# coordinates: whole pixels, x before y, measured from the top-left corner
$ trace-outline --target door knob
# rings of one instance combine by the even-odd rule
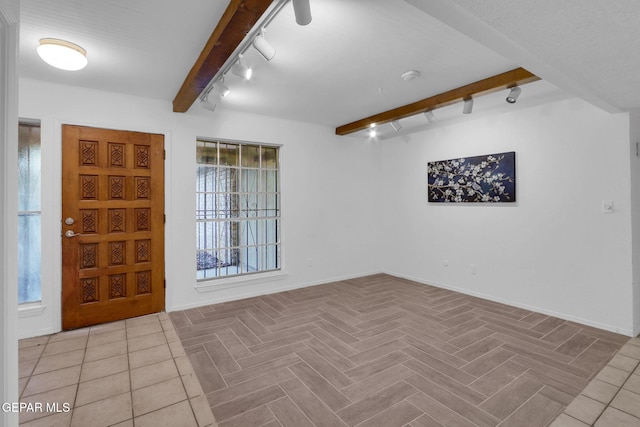
[[[76,233],[72,230],[67,230],[64,235],[68,238],[76,237],[81,235],[80,233]]]

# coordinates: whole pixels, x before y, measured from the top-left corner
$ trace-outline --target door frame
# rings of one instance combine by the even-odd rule
[[[26,314],[19,322],[25,326],[24,332],[29,336],[34,336],[59,332],[62,330],[62,258],[61,251],[63,227],[62,216],[62,125],[69,125],[107,129],[159,134],[164,136],[166,158],[164,164],[164,210],[166,217],[164,225],[164,265],[165,280],[169,281],[171,267],[169,262],[173,245],[170,229],[171,216],[166,208],[172,204],[171,189],[167,182],[172,170],[170,150],[172,145],[171,130],[148,126],[147,122],[140,125],[124,122],[100,122],[42,117],[41,122],[42,152],[42,191],[43,195],[42,212],[42,229],[43,233],[42,244],[42,277],[49,277],[50,281],[43,285],[42,306],[33,308],[33,314]],[[165,292],[165,312],[171,305],[168,283]]]

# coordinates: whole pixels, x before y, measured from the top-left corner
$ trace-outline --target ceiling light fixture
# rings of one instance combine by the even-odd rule
[[[220,93],[221,97],[226,97],[230,92],[230,91],[229,87],[225,85],[224,80],[224,78],[221,78],[219,82],[218,82],[216,86],[219,93]]]
[[[373,122],[370,126],[369,132],[369,137],[374,138],[376,137],[377,133],[376,128],[376,124],[374,123]]]
[[[471,114],[473,109],[473,99],[471,98],[464,100],[463,114]]]
[[[400,120],[394,120],[390,122],[393,129],[397,132],[401,130],[402,129],[402,125],[400,124]]]
[[[231,72],[236,75],[246,80],[250,80],[252,76],[252,69],[244,65],[241,60],[241,56],[240,54],[237,61],[231,68]]]
[[[506,97],[506,101],[511,104],[516,103],[517,100],[520,95],[521,91],[521,89],[519,86],[515,86],[511,88],[511,89],[508,96]]]
[[[211,86],[205,93],[201,98],[201,106],[205,109],[214,112],[216,108],[217,104],[218,103],[213,103],[210,99],[209,101],[209,96],[213,88],[213,86]]]
[[[292,0],[296,22],[299,25],[304,26],[309,24],[312,19],[310,7],[310,0]]]
[[[50,65],[56,68],[69,71],[75,71],[83,69],[87,64],[86,51],[81,47],[73,43],[64,40],[49,38],[40,39],[40,41],[37,52],[41,59]]]
[[[424,115],[428,122],[431,123],[434,121],[435,121],[435,116],[432,110],[429,110],[424,112]]]
[[[415,70],[410,70],[401,74],[401,78],[405,81],[409,81],[414,79],[420,76],[421,74],[419,71]]]
[[[276,51],[274,47],[265,39],[263,34],[261,34],[255,38],[253,42],[254,47],[267,62],[274,58]]]

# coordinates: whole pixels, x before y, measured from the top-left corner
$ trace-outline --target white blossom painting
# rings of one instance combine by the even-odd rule
[[[515,159],[515,152],[501,153],[440,161],[428,162],[428,202],[454,203],[475,202],[495,203],[516,202]]]

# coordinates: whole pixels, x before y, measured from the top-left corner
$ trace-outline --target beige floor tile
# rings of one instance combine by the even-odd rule
[[[30,376],[32,374],[35,367],[38,361],[38,359],[32,359],[30,360],[20,361],[18,366],[19,368],[19,378],[22,378]]]
[[[87,337],[83,336],[61,341],[55,342],[47,344],[42,354],[43,357],[55,355],[56,354],[65,353],[86,348]]]
[[[22,349],[19,352],[19,362],[22,362],[37,359],[41,356],[44,350],[45,345],[41,345],[37,346],[34,346]]]
[[[29,338],[19,340],[19,343],[18,348],[21,350],[29,347],[40,346],[44,346],[48,341],[50,337],[49,335],[44,335],[46,336],[42,336]]]
[[[176,358],[186,356],[186,354],[184,348],[181,343],[182,342],[176,341],[170,341],[169,344],[170,350],[173,358]]]
[[[111,375],[128,370],[128,355],[126,354],[119,355],[91,362],[86,362],[83,364],[80,378],[80,382],[87,381]]]
[[[144,324],[139,326],[131,327],[127,327],[127,338],[129,339],[156,333],[163,333],[163,330],[159,322],[154,322],[152,323]]]
[[[596,379],[603,381],[618,387],[622,386],[626,380],[629,375],[629,373],[610,366],[606,366],[597,374]]]
[[[204,392],[202,386],[195,373],[189,360],[186,356],[174,359],[180,373],[181,378],[186,391],[189,398],[193,398],[197,396],[204,395]]]
[[[131,370],[131,388],[134,390],[165,381],[179,376],[178,370],[173,359],[169,359],[155,364],[154,364]]]
[[[640,418],[640,395],[623,389],[618,392],[618,393],[610,405],[615,408],[623,411],[629,414]]]
[[[164,332],[167,342],[174,342],[179,341],[179,338],[175,330],[165,330]]]
[[[21,378],[18,380],[19,390],[19,396],[21,396],[27,383],[29,378],[27,377],[23,378]]]
[[[71,339],[73,338],[84,337],[88,336],[90,328],[83,328],[81,329],[77,329],[75,330],[62,332],[52,335],[49,340],[49,343],[57,342]]]
[[[135,427],[173,427],[177,426],[184,427],[198,427],[190,406],[186,400],[139,417],[135,418]]]
[[[119,321],[98,325],[90,327],[90,335],[99,333],[108,332],[125,329],[126,325],[124,320]]]
[[[112,375],[85,382],[79,383],[78,394],[76,400],[76,406],[81,406],[125,393],[130,391],[129,371]]]
[[[133,328],[141,326],[145,326],[151,324],[159,323],[158,315],[152,314],[150,315],[142,316],[130,319],[126,319],[126,328]]]
[[[133,405],[135,418],[187,399],[187,397],[180,378],[175,378],[170,380],[132,391],[133,397]]]
[[[73,412],[71,427],[107,427],[127,420],[132,418],[132,407],[131,394],[128,392],[120,395],[79,407],[76,407]]]
[[[598,417],[605,409],[606,405],[583,395],[579,395],[564,411],[567,415],[589,424],[594,423]]]
[[[110,427],[134,427],[134,421],[135,420],[131,419],[126,421],[116,424]]]
[[[120,330],[91,334],[89,338],[87,346],[89,348],[109,344],[117,342],[121,342],[126,340],[126,333],[124,329],[120,329]]]
[[[149,348],[140,351],[129,353],[129,361],[130,369],[133,369],[147,365],[157,363],[164,360],[170,359],[172,358],[171,353],[167,344]]]
[[[601,416],[598,420],[595,425],[597,427],[640,427],[640,419],[616,409],[611,407],[608,407]]]
[[[24,391],[22,396],[28,396],[45,392],[78,383],[81,367],[80,365],[76,366],[38,375],[34,375],[30,378]]]
[[[631,338],[628,343],[633,345],[640,346],[640,337],[634,337],[636,338]]]
[[[625,389],[633,392],[637,394],[640,394],[640,375],[634,374],[627,379],[627,380],[623,386],[623,389]]]
[[[189,402],[195,415],[197,422],[199,426],[203,426],[216,425],[216,421],[213,415],[207,399],[205,395],[200,395],[190,400]]]
[[[594,379],[582,392],[582,394],[588,397],[603,403],[608,404],[613,398],[618,391],[619,388],[610,384],[597,379]]]
[[[588,427],[589,425],[572,417],[564,413],[559,415],[549,427]]]
[[[127,355],[127,345],[126,341],[120,341],[113,343],[107,344],[94,347],[87,348],[85,356],[85,363],[99,360],[109,358],[114,356],[123,355]]]
[[[43,357],[40,358],[33,372],[33,375],[44,373],[60,369],[82,364],[84,358],[85,350],[81,349],[70,352],[58,354],[53,356]]]
[[[47,403],[58,403],[61,408],[65,404],[67,404],[71,407],[73,407],[78,385],[74,384],[69,386],[60,388],[47,392],[21,398],[21,402],[28,403],[40,403],[44,405]],[[20,414],[20,423],[40,418],[51,415],[54,415],[44,412],[30,412],[28,413],[24,412]]]
[[[637,367],[640,362],[636,359],[626,356],[622,354],[618,353],[609,361],[608,365],[627,372],[631,372]]]
[[[637,360],[640,360],[640,346],[635,345],[630,343],[626,343],[620,350],[620,353],[626,356],[631,357]]]
[[[55,415],[51,415],[23,423],[20,424],[20,427],[69,427],[71,422],[72,412],[66,413],[60,413]]]
[[[146,335],[138,336],[132,338],[128,338],[128,344],[129,352],[133,352],[160,345],[167,343],[164,333],[162,332],[151,333]]]

